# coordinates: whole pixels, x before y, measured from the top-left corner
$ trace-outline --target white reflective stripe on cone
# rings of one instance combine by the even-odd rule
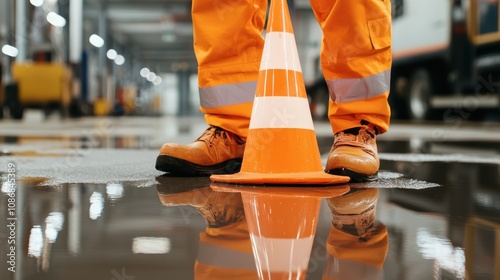
[[[260,68],[261,72],[263,70],[276,69],[293,70],[302,73],[297,49],[294,34],[286,32],[271,32],[266,34],[265,43]]]
[[[267,96],[263,97],[256,97],[254,101],[252,116],[249,127],[250,129],[263,128],[290,128],[314,130],[314,128],[307,98],[280,96]]]
[[[303,238],[291,239],[271,238],[261,237],[251,234],[250,235],[254,248],[254,252],[258,271],[279,272],[288,272],[293,273],[307,270],[310,257],[314,236]]]

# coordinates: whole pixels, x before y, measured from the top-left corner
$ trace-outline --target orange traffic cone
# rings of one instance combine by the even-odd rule
[[[237,187],[212,183],[211,188],[216,192],[241,192],[242,199],[256,265],[259,279],[305,279],[316,229],[321,202],[322,198],[339,196],[349,191],[349,187],[321,187],[317,188],[305,187],[301,188],[293,187],[263,188]]]
[[[323,170],[302,74],[296,45],[286,0],[272,0],[265,42],[249,129],[241,170],[239,173],[230,175],[212,175],[211,179],[216,182],[221,182],[251,184],[335,184],[349,182],[349,177],[326,174]]]

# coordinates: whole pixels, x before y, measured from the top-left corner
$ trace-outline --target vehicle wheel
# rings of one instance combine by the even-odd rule
[[[417,69],[411,76],[409,83],[407,95],[407,99],[408,113],[411,119],[423,120],[429,117],[431,112],[430,100],[433,90],[432,80],[429,72],[424,69]]]

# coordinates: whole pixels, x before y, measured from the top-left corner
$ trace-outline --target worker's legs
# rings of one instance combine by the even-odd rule
[[[264,41],[261,34],[264,26],[267,4],[267,0],[222,0],[212,1],[194,0],[192,4],[192,11],[194,34],[194,48],[199,67],[198,69],[201,110],[205,115],[205,121],[211,126],[197,141],[185,146],[166,143],[161,149],[156,165],[157,169],[168,172],[196,175],[209,175],[215,173],[233,173],[239,170],[247,135]]]
[[[330,91],[329,116],[333,131],[336,135],[336,144],[332,149],[326,170],[331,173],[349,175],[360,180],[373,179],[378,170],[379,165],[375,140],[375,135],[387,131],[390,117],[390,110],[387,100],[390,86],[391,50],[391,17],[390,0],[335,0],[329,1],[311,0],[311,4],[324,34],[321,52],[322,70]]]
[[[267,1],[263,0],[222,0],[212,1],[194,0],[192,9],[194,32],[194,48],[199,66],[198,70],[200,91],[201,111],[205,114],[205,118],[208,124],[220,127],[227,131],[234,133],[243,138],[247,136],[250,118],[264,41],[262,34],[265,20]]]

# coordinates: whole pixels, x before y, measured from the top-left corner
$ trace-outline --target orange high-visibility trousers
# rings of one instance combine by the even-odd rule
[[[365,120],[376,126],[378,133],[387,132],[390,118],[390,109],[387,101],[390,87],[390,71],[392,62],[391,39],[391,5],[390,0],[335,0],[331,1],[311,0],[313,10],[323,31],[323,38],[321,52],[321,61],[323,74],[328,85],[330,95],[329,110],[328,114],[334,133],[350,128],[360,126],[360,121]]]
[[[251,114],[264,42],[262,35],[266,14],[267,0],[219,0],[215,1],[193,0],[192,5],[192,13],[194,33],[194,48],[198,64],[198,80],[200,91],[200,98],[201,110],[205,115],[205,119],[208,124],[221,127],[246,139]]]
[[[390,110],[387,100],[389,92],[391,59],[391,41],[390,0],[311,0],[311,5],[324,34],[321,51],[322,70],[330,91],[329,117],[334,133],[360,125],[361,120],[367,121],[378,127],[378,133],[387,131],[390,117]],[[198,64],[198,80],[200,91],[200,107],[208,124],[221,127],[242,137],[247,135],[264,41],[261,35],[263,30],[267,5],[267,0],[225,0],[211,1],[193,0],[192,11],[194,34],[194,48]]]
[[[384,225],[380,224],[376,233],[367,240],[360,241],[359,237],[342,231],[332,226],[326,243],[328,258],[323,274],[322,280],[339,280],[354,279],[377,280],[384,279],[383,274],[383,266],[387,255],[389,243],[388,242],[388,234],[387,229]]]
[[[200,240],[197,257],[194,268],[194,279],[199,280],[203,280],[218,279],[222,280],[226,279],[257,280],[259,279],[252,250],[251,242],[246,220],[243,218],[242,220],[219,228],[206,228],[205,232],[200,234]]]

